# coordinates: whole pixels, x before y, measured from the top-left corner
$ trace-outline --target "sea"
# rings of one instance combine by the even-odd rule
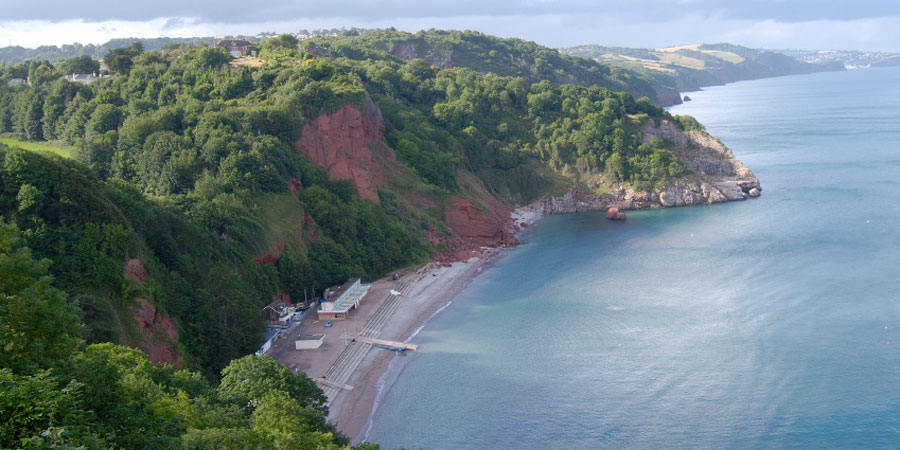
[[[689,93],[692,100],[669,111],[696,117],[759,177],[764,191],[760,198],[726,204],[628,212],[627,221],[609,221],[600,213],[546,216],[522,235],[525,244],[506,251],[413,338],[421,350],[395,359],[383,380],[377,406],[365,438],[386,448],[465,449],[758,449],[900,448],[900,67],[823,73],[746,81]]]

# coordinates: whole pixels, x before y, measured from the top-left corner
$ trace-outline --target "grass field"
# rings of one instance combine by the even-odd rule
[[[705,62],[701,60],[680,53],[672,52],[660,52],[656,54],[660,57],[661,62],[668,64],[684,67],[697,70],[703,70],[705,67]]]
[[[0,137],[0,143],[4,144],[11,147],[18,147],[26,150],[38,152],[39,151],[47,151],[66,158],[72,158],[71,148],[61,146],[54,146],[43,143],[24,141],[12,138]]]
[[[744,58],[734,53],[730,52],[714,50],[701,50],[702,53],[710,55],[724,60],[728,62],[733,64],[737,64],[743,62]]]

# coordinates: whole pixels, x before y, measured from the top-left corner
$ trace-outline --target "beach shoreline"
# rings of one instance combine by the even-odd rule
[[[422,302],[405,310],[397,311],[383,330],[383,338],[405,342],[415,337],[433,317],[452,303],[454,299],[476,276],[497,259],[501,253],[501,249],[484,249],[484,257],[473,258],[466,262],[453,263],[450,267],[441,267],[425,271],[410,291],[409,298],[414,301],[417,296]],[[392,364],[401,363],[416,354],[401,354],[381,349],[373,349],[362,362],[349,383],[354,389],[337,397],[331,407],[330,421],[356,445],[366,439],[366,432],[377,411],[377,403],[394,385],[398,371],[388,372]],[[418,351],[428,351],[425,347]]]
[[[388,277],[373,282],[366,297],[359,307],[351,312],[347,320],[334,321],[333,326],[326,328],[312,310],[286,337],[275,343],[269,354],[293,370],[305,372],[310,378],[322,378],[347,345],[341,339],[341,335],[357,333],[389,297],[391,290],[398,290],[404,285],[409,285],[400,308],[395,311],[384,325],[379,338],[397,341],[407,341],[420,331],[429,320],[449,305],[458,294],[478,275],[501,255],[503,248],[481,247],[481,256],[450,264],[432,261],[422,266],[398,270],[399,280]],[[391,363],[400,358],[414,357],[415,353],[408,355],[373,347],[358,365],[347,383],[353,389],[341,390],[330,399],[328,420],[336,426],[338,431],[350,438],[354,445],[365,440],[367,428],[377,412],[377,401],[392,388],[396,379],[387,376]],[[300,334],[325,334],[322,347],[315,350],[293,350],[293,342]],[[510,214],[520,231],[535,223],[542,215],[530,208],[519,208]]]

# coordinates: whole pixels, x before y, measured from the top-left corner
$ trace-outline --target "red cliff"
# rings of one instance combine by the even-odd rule
[[[139,305],[133,306],[131,310],[132,315],[144,337],[137,345],[133,345],[125,338],[126,344],[137,347],[147,352],[149,360],[155,363],[161,362],[172,363],[178,367],[183,367],[182,357],[176,353],[171,344],[178,341],[178,333],[168,317],[156,309],[154,305],[144,298],[137,298]]]
[[[489,194],[480,181],[470,174],[461,171],[457,176],[463,190],[468,192],[474,200],[455,196],[449,198],[450,203],[444,209],[444,221],[457,239],[456,245],[449,255],[450,259],[465,260],[481,247],[500,247],[513,246],[518,244],[515,234],[519,229],[515,222],[510,215],[510,210],[495,198]]]
[[[394,151],[385,145],[383,139],[385,127],[380,111],[368,96],[362,111],[347,103],[337,110],[320,116],[304,126],[301,137],[297,142],[298,149],[310,157],[313,163],[327,171],[332,179],[348,179],[352,181],[359,196],[378,202],[376,187],[387,187],[406,171],[397,161]],[[468,198],[452,196],[443,212],[443,219],[453,233],[453,237],[445,241],[432,236],[432,243],[450,242],[452,249],[444,256],[453,259],[466,259],[482,246],[510,246],[518,243],[514,235],[518,229],[510,217],[509,209],[487,192],[482,183],[470,174],[461,171],[459,175],[461,188]],[[414,191],[406,195],[408,201],[421,206],[422,198]],[[271,262],[258,259],[257,264]]]
[[[314,164],[327,170],[332,179],[340,178],[353,180],[358,196],[379,202],[375,187],[381,177],[383,168],[373,160],[373,154],[379,153],[390,160],[394,160],[394,152],[383,144],[384,123],[378,107],[367,96],[363,112],[346,103],[334,112],[322,115],[305,125],[302,131],[302,136],[297,143],[297,147],[311,158]]]

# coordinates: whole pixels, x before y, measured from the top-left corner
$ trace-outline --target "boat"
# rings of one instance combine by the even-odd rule
[[[384,345],[376,345],[377,348],[387,349],[388,350],[402,352],[404,352],[408,349],[405,347],[396,346]]]

